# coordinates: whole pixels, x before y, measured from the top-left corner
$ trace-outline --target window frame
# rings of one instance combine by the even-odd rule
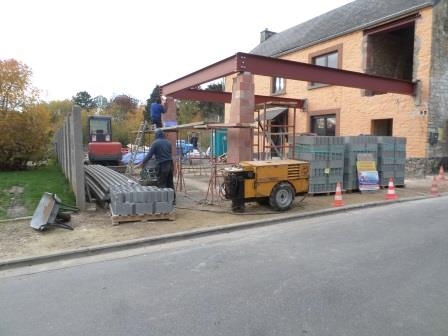
[[[408,16],[370,28],[363,30],[364,38],[365,52],[363,56],[363,73],[382,76],[391,77],[387,75],[376,74],[374,66],[373,69],[370,64],[372,60],[372,45],[371,38],[376,36],[409,28],[409,27],[413,27],[414,40],[412,62],[411,69],[409,69],[410,78],[396,78],[400,80],[413,81],[416,59],[415,53],[417,48],[415,44],[417,24],[417,20],[421,17],[421,13],[415,13]],[[363,90],[363,96],[370,97],[379,94],[383,94],[380,92],[376,92],[369,90]]]
[[[343,44],[339,44],[331,47],[314,52],[309,54],[308,56],[308,60],[309,64],[316,65],[315,63],[315,59],[332,54],[337,54],[338,57],[337,62],[337,67],[333,69],[342,69]],[[308,89],[312,89],[324,87],[331,86],[330,84],[319,83],[315,82],[308,82]]]
[[[312,131],[312,124],[313,118],[322,117],[326,117],[326,118],[334,115],[335,119],[335,136],[339,136],[340,134],[340,109],[331,109],[329,110],[320,110],[312,111],[308,112],[308,124],[310,134]]]
[[[286,90],[286,80],[284,77],[274,76],[276,77],[271,77],[271,90],[270,94],[274,96],[276,95],[280,95],[285,94]],[[278,90],[277,88],[277,80],[280,80],[282,84]]]

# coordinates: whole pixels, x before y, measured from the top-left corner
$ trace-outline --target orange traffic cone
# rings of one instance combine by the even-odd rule
[[[445,181],[446,179],[444,171],[443,165],[441,165],[439,171],[438,180],[441,181]]]
[[[438,188],[438,180],[434,175],[433,180],[430,193],[431,196],[440,196],[440,194]]]
[[[392,176],[389,180],[388,186],[388,190],[386,196],[386,200],[396,200],[397,198],[397,196],[395,192],[395,188],[394,186],[393,179]]]
[[[337,182],[337,183],[334,200],[333,205],[334,207],[343,206],[344,204],[342,200],[342,193],[341,189],[340,182]]]

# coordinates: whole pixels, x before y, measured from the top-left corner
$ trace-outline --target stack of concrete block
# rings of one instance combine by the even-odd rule
[[[358,183],[357,166],[356,166],[358,154],[370,153],[372,157],[375,162],[377,161],[378,149],[378,136],[359,135],[361,136],[347,136],[343,137],[345,145],[344,168],[343,188],[347,190],[358,190]]]
[[[167,214],[172,213],[174,210],[173,200],[174,202],[174,190],[169,188],[160,188],[152,186],[143,186],[132,184],[126,185],[112,185],[110,188],[111,210],[113,215],[127,216],[138,215]]]
[[[379,175],[379,186],[387,186],[390,177],[394,177],[394,182],[396,186],[404,186],[406,155],[406,138],[401,137],[360,135],[358,136],[296,136],[294,156],[300,160],[308,161],[310,163],[309,186],[309,194],[334,192],[337,182],[343,182],[343,189],[348,190],[359,190],[358,181],[357,163],[359,154],[370,154],[376,165]]]
[[[406,138],[402,137],[382,136],[378,136],[378,162],[379,182],[380,186],[388,186],[389,179],[393,177],[395,186],[404,186],[406,155]]]
[[[344,143],[342,137],[326,136],[297,136],[295,140],[296,144],[295,152],[295,156],[300,160],[308,161],[310,163],[309,186],[309,193],[312,194],[334,192],[338,182],[342,183],[344,168]]]

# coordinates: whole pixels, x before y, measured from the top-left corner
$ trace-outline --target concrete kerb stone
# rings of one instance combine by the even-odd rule
[[[282,223],[286,221],[324,216],[358,209],[389,205],[399,203],[414,201],[430,198],[432,196],[418,196],[416,197],[403,198],[391,201],[390,200],[362,203],[296,214],[292,214],[280,215],[273,218],[245,222],[208,228],[197,229],[171,234],[163,235],[155,237],[138,239],[83,248],[59,252],[40,256],[11,259],[0,262],[0,271],[1,271],[47,263],[63,259],[65,260],[98,255],[104,253],[116,252],[128,249],[161,244],[211,235],[236,231]],[[448,193],[443,193],[439,197],[447,197]]]

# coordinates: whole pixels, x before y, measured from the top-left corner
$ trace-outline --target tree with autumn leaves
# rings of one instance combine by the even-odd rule
[[[127,95],[120,95],[115,97],[108,103],[99,105],[94,97],[93,100],[86,91],[79,92],[70,100],[47,102],[40,101],[39,92],[31,83],[32,71],[27,65],[13,59],[0,60],[0,170],[12,170],[25,169],[28,162],[37,162],[47,158],[52,151],[51,147],[54,131],[60,128],[64,119],[70,112],[74,102],[82,107],[83,124],[86,124],[87,115],[91,113],[110,115],[113,117],[113,138],[125,145],[135,140],[135,131],[148,113],[144,107],[139,106],[136,99]],[[216,104],[202,105],[198,102],[178,102],[178,117],[181,124],[199,120],[220,120],[223,113],[223,106]],[[156,86],[147,102],[149,107],[151,102],[160,96],[160,87]],[[207,90],[222,90],[222,83],[213,87],[208,87]]]
[[[32,70],[26,65],[13,59],[0,60],[0,61],[0,170],[14,170],[25,169],[29,161],[36,162],[41,160],[46,157],[53,132],[49,110],[43,105],[39,104],[39,91],[31,85]]]

